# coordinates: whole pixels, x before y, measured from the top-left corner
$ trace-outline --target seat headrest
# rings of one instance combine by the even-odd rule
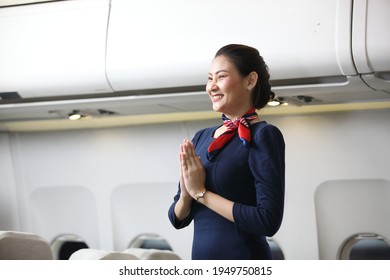
[[[70,256],[69,260],[139,260],[136,256],[129,253],[110,251],[95,249],[89,248],[85,248],[87,249],[81,249],[75,252]]]
[[[53,260],[53,254],[50,246],[48,242],[44,239],[38,235],[33,233],[13,231],[0,231],[0,259],[3,260]]]
[[[132,254],[143,260],[179,260],[181,259],[177,254],[172,251],[168,250],[151,249],[137,248],[128,248],[123,252]]]

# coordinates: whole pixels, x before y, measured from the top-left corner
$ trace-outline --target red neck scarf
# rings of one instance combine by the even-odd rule
[[[223,125],[227,127],[227,130],[213,141],[208,148],[207,159],[211,160],[215,157],[224,146],[234,135],[237,132],[245,147],[249,147],[250,139],[251,139],[250,134],[250,128],[249,130],[250,121],[257,118],[257,114],[255,108],[251,108],[249,111],[244,114],[241,118],[237,118],[233,120],[228,119],[224,114],[222,115]]]

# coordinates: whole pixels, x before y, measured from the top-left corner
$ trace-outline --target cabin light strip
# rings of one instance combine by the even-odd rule
[[[18,132],[41,131],[58,130],[81,129],[118,127],[136,125],[153,124],[192,121],[208,120],[220,118],[220,114],[212,111],[203,111],[199,112],[183,112],[159,114],[134,115],[128,116],[113,116],[97,118],[90,118],[85,120],[75,121],[70,121],[66,119],[58,120],[22,121],[0,122],[0,131]],[[365,110],[386,109],[390,108],[390,102],[368,102],[364,103],[335,104],[319,105],[291,106],[285,106],[269,108],[264,108],[258,113],[262,116],[278,116],[308,114],[316,114],[332,112],[351,111]]]

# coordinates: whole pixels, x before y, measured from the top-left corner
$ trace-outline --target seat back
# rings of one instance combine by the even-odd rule
[[[72,234],[63,234],[54,238],[50,244],[53,252],[54,258],[57,260],[68,260],[69,258],[75,251],[86,248],[90,248],[89,247],[85,241],[80,237],[76,235]]]
[[[86,249],[81,249],[75,252],[70,256],[69,260],[138,260],[138,259],[135,255],[128,253],[119,252],[102,250],[89,248],[84,248]]]
[[[275,261],[276,260],[284,260],[285,258],[283,252],[278,243],[274,240],[270,238],[267,238],[267,241],[270,247],[272,255]]]
[[[390,260],[390,242],[383,237],[376,234],[368,233],[361,233],[363,234],[358,234],[347,239],[343,245],[340,249],[339,256],[340,259],[349,260]]]
[[[44,239],[38,235],[33,233],[13,231],[0,231],[0,260],[53,260],[53,254],[50,246],[48,242]]]
[[[170,250],[149,249],[139,248],[129,248],[124,251],[124,253],[128,253],[137,256],[139,259],[144,260],[179,260],[181,259],[177,254]]]
[[[167,250],[171,250],[172,252],[172,248],[166,239],[158,234],[150,233],[143,233],[133,238],[128,247],[129,248],[137,248],[152,249]]]

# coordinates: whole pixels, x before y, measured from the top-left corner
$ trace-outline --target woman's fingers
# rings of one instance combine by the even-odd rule
[[[196,165],[196,152],[194,146],[190,141],[186,140],[183,146],[184,149],[184,153],[185,159],[187,161],[187,165],[189,166],[193,166]]]
[[[183,187],[183,193],[193,195],[203,188],[205,180],[205,171],[200,158],[196,155],[196,151],[193,143],[187,140],[183,140],[182,144],[180,146],[180,151],[179,155],[180,161],[180,168],[181,184]]]
[[[198,172],[198,170],[203,170],[203,165],[200,159],[196,154],[196,151],[194,146],[191,141],[185,140],[184,140],[180,147],[180,162],[182,170],[183,173],[189,170],[192,170],[192,172]]]
[[[183,174],[184,176],[184,172],[188,169],[188,166],[186,156],[184,153],[180,153],[180,161],[181,171]]]

